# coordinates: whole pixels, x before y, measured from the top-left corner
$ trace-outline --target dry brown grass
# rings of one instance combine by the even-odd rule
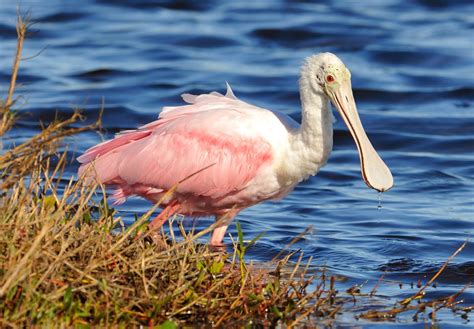
[[[11,78],[6,99],[0,101],[0,113],[1,117],[0,128],[0,136],[3,136],[11,127],[15,120],[15,116],[12,110],[12,105],[14,104],[14,100],[13,96],[16,84],[22,53],[24,41],[28,30],[28,18],[25,18],[19,14],[17,24],[17,39],[18,39],[16,52],[13,63],[12,68]]]
[[[363,294],[358,286],[343,292],[337,292],[335,277],[310,267],[311,259],[303,264],[303,253],[283,251],[269,266],[245,264],[245,254],[248,248],[239,226],[233,252],[214,250],[196,243],[196,239],[211,231],[213,227],[196,234],[187,232],[180,226],[180,237],[162,235],[162,243],[156,244],[152,233],[146,229],[149,217],[156,206],[127,228],[114,210],[107,206],[107,198],[102,187],[84,186],[72,179],[65,183],[62,176],[66,163],[66,154],[58,152],[59,143],[65,137],[96,128],[101,122],[73,129],[71,125],[82,118],[77,111],[69,119],[55,121],[27,141],[0,154],[0,327],[28,327],[32,326],[63,327],[118,326],[127,327],[160,325],[164,328],[173,328],[180,325],[230,326],[305,326],[310,327],[331,325],[342,312],[351,312],[357,295],[358,301],[371,300],[379,283],[367,294]],[[455,295],[433,301],[423,301],[423,293],[433,282],[434,278],[414,296],[394,305],[357,314],[359,318],[379,321],[396,318],[398,314],[411,311],[435,314],[441,308],[449,308],[467,315],[473,307],[458,307],[456,301],[462,291]],[[18,48],[12,76],[11,89],[5,101],[1,102],[2,126],[1,135],[12,128],[15,118],[12,111],[14,88],[27,26],[23,19],[18,20]],[[290,257],[299,259],[290,263]]]
[[[180,240],[169,238],[163,244],[156,244],[149,230],[144,234],[138,234],[146,224],[151,211],[129,227],[125,227],[113,210],[107,207],[105,196],[98,190],[83,186],[71,180],[59,195],[57,182],[64,165],[65,154],[61,156],[56,166],[52,167],[50,158],[37,158],[38,167],[24,177],[19,177],[2,199],[0,221],[0,302],[1,325],[16,327],[34,324],[62,326],[87,324],[106,325],[152,325],[171,319],[177,323],[216,325],[232,323],[266,322],[270,325],[279,322],[299,322],[310,314],[333,318],[339,308],[333,285],[328,289],[322,286],[310,293],[306,290],[313,279],[300,270],[301,265],[299,261],[284,278],[281,271],[288,266],[288,258],[278,262],[274,273],[247,265],[241,266],[247,246],[240,235],[232,255],[222,251],[213,251],[195,242],[196,238],[210,231],[212,227],[198,234],[190,234],[182,230]]]

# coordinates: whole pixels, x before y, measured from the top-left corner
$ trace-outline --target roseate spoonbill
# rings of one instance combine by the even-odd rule
[[[331,53],[322,53],[307,57],[301,70],[300,93],[302,108],[302,121],[300,125],[287,116],[252,105],[236,98],[228,84],[226,95],[215,92],[199,95],[183,94],[182,98],[188,105],[173,107],[164,107],[158,119],[135,130],[124,131],[112,139],[91,148],[77,159],[81,164],[79,171],[90,179],[94,177],[101,183],[115,187],[114,199],[116,203],[123,203],[129,195],[137,195],[156,203],[178,182],[177,190],[162,203],[163,211],[151,223],[152,228],[159,227],[174,213],[193,216],[204,216],[213,215],[217,219],[225,216],[226,220],[214,230],[210,241],[210,245],[220,245],[230,222],[241,210],[266,200],[281,198],[293,190],[298,183],[317,173],[326,162],[332,149],[333,139],[332,115],[329,104],[330,100],[342,117],[354,139],[359,153],[362,177],[369,187],[382,192],[391,188],[393,184],[391,172],[370,143],[359,118],[352,91],[349,71],[338,57]]]

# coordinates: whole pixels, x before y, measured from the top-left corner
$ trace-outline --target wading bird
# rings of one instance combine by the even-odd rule
[[[295,188],[298,183],[317,173],[327,160],[333,145],[333,119],[329,103],[330,100],[342,117],[354,139],[359,153],[362,177],[369,187],[382,192],[392,187],[393,179],[390,171],[371,144],[360,121],[351,89],[350,72],[338,57],[330,53],[321,53],[307,58],[301,70],[300,91],[302,110],[302,121],[300,125],[289,117],[247,103],[236,98],[228,85],[226,95],[215,92],[199,95],[183,94],[183,99],[188,105],[173,107],[164,107],[158,119],[135,130],[124,131],[112,139],[91,148],[77,159],[81,164],[79,174],[88,179],[94,177],[99,182],[116,188],[113,197],[116,203],[123,203],[129,195],[137,195],[155,203],[162,199],[170,189],[178,183],[176,190],[168,195],[162,203],[163,211],[150,223],[153,229],[159,228],[173,213],[194,216],[213,216],[224,219],[211,236],[210,245],[220,245],[230,222],[241,210],[266,200],[282,198]]]

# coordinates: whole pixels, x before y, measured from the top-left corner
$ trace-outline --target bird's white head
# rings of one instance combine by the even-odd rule
[[[350,131],[354,139],[358,149],[360,158],[362,177],[368,186],[379,191],[383,192],[389,189],[393,186],[393,178],[389,169],[374,149],[365,132],[359,117],[353,95],[351,84],[351,74],[342,61],[335,55],[331,53],[320,53],[307,58],[302,70],[302,77],[308,82],[312,92],[318,94],[322,93],[329,99],[340,114]]]

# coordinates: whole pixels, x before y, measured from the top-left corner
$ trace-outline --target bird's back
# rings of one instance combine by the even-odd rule
[[[136,194],[153,199],[179,182],[177,192],[183,199],[200,201],[203,207],[218,207],[229,202],[255,203],[262,200],[239,200],[237,196],[244,196],[243,190],[260,175],[270,175],[272,167],[279,159],[279,149],[284,148],[287,140],[287,131],[280,119],[271,112],[238,100],[229,88],[226,96],[216,93],[195,96],[186,94],[182,97],[189,105],[177,107],[165,107],[157,120],[135,130],[123,132],[113,139],[90,149],[78,159],[82,164],[79,170],[80,174],[88,170],[89,176],[94,175],[100,183],[116,185],[119,189],[116,194],[121,202],[130,194]],[[256,198],[270,198],[264,192]]]

